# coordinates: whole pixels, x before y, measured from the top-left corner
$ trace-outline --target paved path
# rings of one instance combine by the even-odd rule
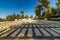
[[[5,31],[0,32],[0,39],[4,39],[2,38],[7,39],[12,39],[16,38],[20,39],[18,38],[23,39],[52,39],[50,40],[56,39],[60,39],[60,27],[59,26],[49,25],[51,26],[44,24],[39,24],[34,23],[30,24],[24,24],[20,26],[15,28],[16,29],[7,30],[3,30]]]

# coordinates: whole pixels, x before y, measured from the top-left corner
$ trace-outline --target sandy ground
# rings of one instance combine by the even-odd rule
[[[10,21],[0,22],[0,31],[2,31],[6,29],[11,29],[9,28],[14,27],[19,26],[26,23],[31,23],[36,22],[36,20],[32,20],[22,19],[22,20]]]
[[[0,22],[0,31],[2,31],[6,29],[9,29],[14,27],[19,26],[26,23],[42,23],[40,24],[47,23],[55,23],[60,24],[60,22],[51,21],[43,20],[34,20],[28,19],[30,20],[26,19],[22,19],[22,20],[10,21]]]

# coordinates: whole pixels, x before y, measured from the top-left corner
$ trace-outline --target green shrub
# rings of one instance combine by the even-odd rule
[[[60,21],[60,19],[56,18],[49,18],[46,20],[56,21]]]

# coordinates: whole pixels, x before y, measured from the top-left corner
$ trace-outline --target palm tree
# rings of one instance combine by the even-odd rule
[[[22,9],[21,14],[22,14],[21,18],[24,18],[24,11]]]

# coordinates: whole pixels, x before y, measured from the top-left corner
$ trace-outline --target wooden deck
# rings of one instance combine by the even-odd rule
[[[60,26],[49,25],[43,24],[38,24],[34,23],[30,24],[31,23],[27,24],[24,24],[20,26],[15,28],[16,29],[7,30],[3,30],[5,31],[0,32],[0,39],[40,39],[49,40],[47,39],[51,40],[49,39],[53,40],[56,39],[60,40]]]

